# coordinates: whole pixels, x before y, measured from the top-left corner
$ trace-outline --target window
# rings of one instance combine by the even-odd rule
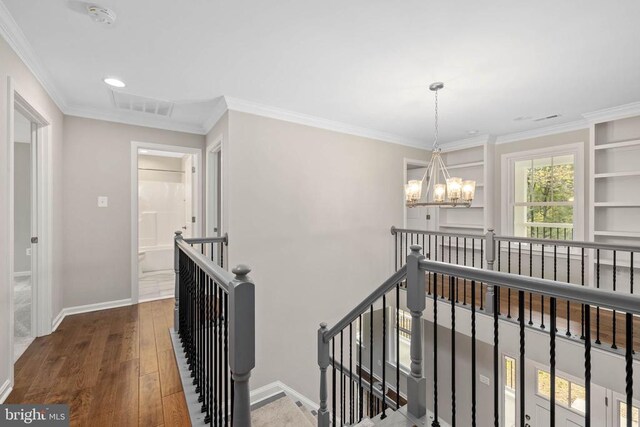
[[[627,427],[627,406],[625,402],[619,401],[619,427]],[[633,405],[632,410],[632,427],[639,427],[639,408]]]
[[[556,374],[555,381],[555,400],[557,405],[560,405],[583,414],[585,413],[586,393],[585,388],[581,385],[573,382]],[[537,369],[537,394],[550,400],[551,392],[551,377],[549,372]]]
[[[517,416],[516,410],[517,406],[516,395],[517,382],[516,371],[516,359],[505,355],[504,360],[504,412],[505,410],[504,418],[506,427],[515,427],[517,422],[516,418]]]
[[[506,155],[503,159],[503,168],[508,167],[509,180],[506,197],[508,201],[505,205],[508,210],[505,214],[508,222],[505,226],[514,236],[547,239],[572,240],[580,237],[582,198],[581,184],[582,180],[582,144],[546,150]]]
[[[411,329],[412,318],[409,312],[399,309],[393,313],[394,317],[389,321],[393,326],[393,333],[389,338],[389,346],[390,350],[389,359],[393,364],[397,366],[396,335],[396,329],[399,333],[399,346],[400,368],[409,371],[411,362],[410,353]],[[398,323],[396,326],[396,313],[398,316]]]

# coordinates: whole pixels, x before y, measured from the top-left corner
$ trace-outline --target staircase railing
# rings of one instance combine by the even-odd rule
[[[176,298],[175,319],[175,329],[179,335],[199,400],[202,404],[201,410],[205,415],[205,423],[212,425],[251,426],[250,412],[249,380],[255,365],[255,287],[248,275],[250,268],[244,265],[235,266],[232,274],[222,268],[227,237],[184,239],[180,232],[176,232],[175,245]]]
[[[634,278],[640,271],[640,245],[628,245],[568,240],[557,240],[496,235],[491,229],[485,234],[471,234],[391,228],[391,232],[394,237],[395,266],[402,266],[412,244],[423,245],[426,255],[431,260],[506,272],[530,277],[549,278],[559,282],[626,293],[634,294]],[[468,279],[455,278],[453,296],[456,302],[466,306],[473,304],[487,313],[493,313],[494,285],[480,282],[477,301],[471,298]],[[617,349],[617,339],[624,319],[615,310],[603,312],[598,306],[595,313],[596,331],[596,343],[601,346],[603,342],[613,350]],[[560,309],[560,320],[566,328],[564,332],[569,338],[584,339],[584,309],[575,307],[568,301]],[[529,308],[528,324],[544,329],[548,326],[548,303],[543,295],[528,294],[526,303]],[[510,289],[498,297],[496,309],[500,315],[510,319],[517,306],[515,295]],[[435,275],[431,275],[427,285],[427,294],[432,295]],[[439,294],[442,299],[450,298],[443,288],[445,281],[441,280]],[[611,329],[612,333],[606,337],[601,337],[601,322],[607,330]]]
[[[476,304],[470,304],[471,316],[464,316],[470,323],[470,328],[462,328],[460,319],[456,319],[457,304],[454,295],[456,280],[469,280],[471,299],[475,301],[478,283],[494,286],[493,306],[497,307],[501,289],[517,294],[517,309],[513,312],[519,333],[518,370],[518,425],[524,426],[528,423],[527,396],[525,366],[527,321],[526,294],[544,296],[548,302],[549,328],[543,331],[548,335],[549,348],[550,404],[549,414],[551,427],[556,424],[556,367],[558,347],[558,301],[566,301],[583,308],[585,317],[583,342],[585,397],[584,420],[587,427],[592,426],[591,393],[593,335],[591,318],[596,307],[617,312],[624,317],[624,350],[617,353],[624,358],[624,377],[627,427],[632,427],[633,395],[634,330],[640,327],[636,322],[640,311],[640,297],[608,290],[579,286],[569,286],[561,282],[429,260],[420,254],[421,246],[412,245],[406,263],[386,281],[330,329],[323,322],[318,331],[318,363],[320,370],[320,409],[318,415],[318,426],[353,424],[360,421],[364,416],[385,418],[387,410],[400,408],[400,396],[406,401],[407,413],[418,420],[426,415],[428,406],[432,413],[431,427],[439,427],[442,420],[451,425],[502,425],[500,395],[500,321],[508,320],[496,310],[490,313],[484,311],[480,320]],[[482,419],[478,416],[477,322],[492,324],[493,362],[493,413]],[[401,308],[404,302],[411,314],[410,352],[411,360],[409,373],[404,373],[406,386],[400,380],[401,370],[391,370],[392,380],[388,380],[386,369],[393,341],[399,341],[400,317],[388,317],[388,308]],[[466,355],[456,354],[456,333],[470,330],[471,349],[470,356],[471,373],[469,382],[464,382],[464,397],[470,396],[470,405],[457,405],[461,382],[456,380],[457,359]],[[423,315],[428,300],[432,301],[430,308],[432,331],[431,359],[429,365],[430,382],[433,386],[432,401],[427,404],[426,391],[427,383],[423,361]],[[363,403],[362,371],[369,368],[369,395],[381,400],[378,412],[371,403],[367,409]],[[439,357],[439,324],[449,326],[451,337],[447,350],[448,358]],[[450,372],[447,389],[451,394],[443,400],[437,374],[448,368]],[[430,298],[426,293],[426,280],[434,280]],[[354,344],[357,352],[356,369],[351,369]],[[381,368],[376,370],[375,357],[381,357]],[[332,372],[330,388],[327,377],[328,369]],[[395,354],[396,367],[400,365],[399,353]],[[397,401],[391,398],[389,390],[394,390]],[[443,290],[448,299],[442,300],[439,294]],[[344,352],[348,348],[348,360],[344,361]],[[394,292],[396,296],[387,302],[387,297]],[[535,345],[539,347],[542,336],[536,339]],[[613,370],[612,366],[602,366],[606,370]],[[406,289],[400,286],[406,278]],[[348,335],[346,346],[343,340]],[[394,339],[388,341],[387,334]]]

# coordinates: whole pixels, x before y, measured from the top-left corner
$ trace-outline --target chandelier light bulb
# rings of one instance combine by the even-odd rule
[[[433,197],[433,201],[437,203],[441,203],[444,202],[445,198],[446,190],[446,186],[443,184],[435,184],[434,186]]]
[[[422,180],[410,180],[405,186],[405,190],[406,202],[410,203],[414,203],[418,201],[421,196],[422,184]]]
[[[474,198],[475,193],[476,181],[472,180],[465,180],[462,184],[462,199],[466,202],[471,202]]]
[[[461,198],[462,182],[462,178],[457,177],[453,177],[446,180],[447,184],[447,194],[449,199],[453,201],[457,201]]]

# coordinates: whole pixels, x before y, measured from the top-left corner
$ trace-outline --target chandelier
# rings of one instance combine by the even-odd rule
[[[439,145],[438,138],[438,91],[445,86],[441,81],[430,84],[429,89],[435,93],[435,127],[434,140],[431,159],[421,180],[410,180],[405,186],[406,207],[430,206],[453,207],[470,207],[474,197],[476,184],[475,180],[464,180],[458,177],[451,177],[441,155],[442,150]],[[422,190],[425,179],[428,183],[424,194],[428,197],[430,189],[432,191],[432,201],[422,201]]]

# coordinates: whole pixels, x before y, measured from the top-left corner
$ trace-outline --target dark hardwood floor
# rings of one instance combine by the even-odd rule
[[[70,405],[71,426],[189,426],[190,421],[168,329],[173,323],[173,298],[131,306],[65,317],[56,332],[48,336],[37,338],[15,364],[15,386],[5,403],[65,403]]]

